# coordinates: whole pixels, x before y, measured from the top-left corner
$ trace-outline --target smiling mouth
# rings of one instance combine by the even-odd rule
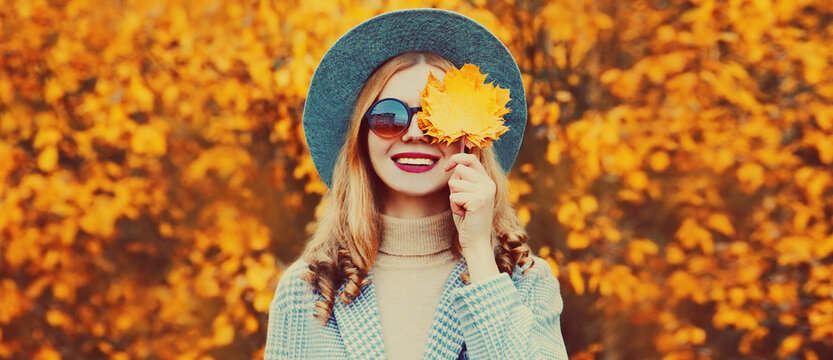
[[[393,159],[396,163],[404,165],[423,166],[428,166],[432,165],[437,162],[437,159],[423,158],[418,158],[403,157],[399,158],[395,158]]]
[[[397,154],[391,158],[396,166],[401,170],[412,173],[419,173],[428,171],[435,167],[439,159],[440,158],[422,154],[410,154],[404,153],[402,154]]]

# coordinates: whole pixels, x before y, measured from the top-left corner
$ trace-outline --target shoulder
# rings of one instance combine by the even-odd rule
[[[525,302],[532,301],[539,298],[545,297],[556,301],[560,304],[561,300],[559,280],[555,277],[551,264],[543,258],[530,254],[527,259],[533,260],[522,266],[516,265],[515,270],[511,277],[516,287],[524,296]],[[527,270],[525,274],[521,273],[525,270]]]
[[[512,277],[513,281],[524,280],[527,278],[555,277],[551,264],[544,259],[530,253],[527,258],[527,263],[522,266],[520,264],[516,264]]]
[[[308,270],[308,263],[302,259],[298,259],[283,270],[274,294],[272,305],[278,307],[301,304],[308,300],[311,295],[313,290],[311,284],[306,281],[300,276]]]

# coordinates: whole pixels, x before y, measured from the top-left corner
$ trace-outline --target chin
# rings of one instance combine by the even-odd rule
[[[397,192],[407,195],[417,197],[429,195],[433,194],[441,190],[448,185],[444,183],[429,184],[424,181],[417,181],[410,184],[403,182],[396,183],[400,186],[391,186],[388,184],[389,188]]]

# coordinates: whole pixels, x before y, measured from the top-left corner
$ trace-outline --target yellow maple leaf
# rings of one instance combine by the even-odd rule
[[[465,136],[467,147],[477,146],[483,149],[491,145],[491,140],[494,140],[509,129],[503,124],[503,115],[511,111],[505,106],[510,99],[509,90],[495,86],[493,82],[485,85],[486,74],[482,74],[477,66],[466,63],[459,69],[450,68],[445,74],[442,82],[430,73],[428,82],[422,93],[421,105],[423,109],[418,115],[418,124],[425,133],[433,138],[432,143],[443,142],[450,144]]]

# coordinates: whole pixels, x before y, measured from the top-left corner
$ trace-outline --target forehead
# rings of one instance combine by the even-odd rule
[[[429,71],[441,81],[445,73],[441,69],[435,66],[421,63],[399,71],[393,74],[383,87],[377,99],[392,97],[403,101],[410,106],[414,107],[419,106],[421,97],[420,92],[426,87]]]

